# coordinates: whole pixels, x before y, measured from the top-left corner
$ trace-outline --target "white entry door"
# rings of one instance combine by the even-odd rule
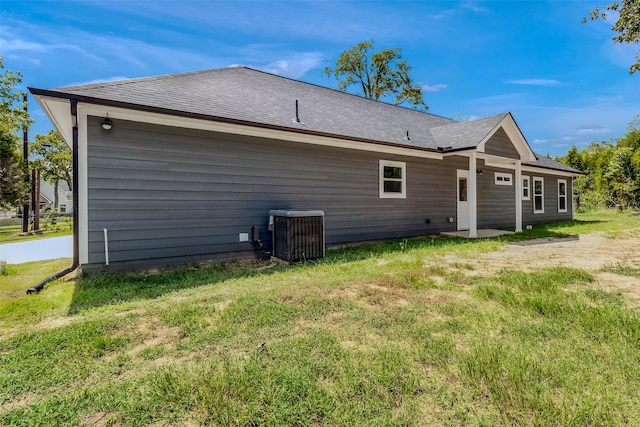
[[[457,230],[467,230],[470,228],[469,207],[469,171],[465,170],[457,170]]]

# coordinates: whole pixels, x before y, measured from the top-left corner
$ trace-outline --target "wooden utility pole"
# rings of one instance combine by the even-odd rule
[[[40,174],[40,170],[36,168],[32,169],[31,180],[32,180],[31,185],[31,204],[33,215],[32,231],[36,231],[39,230],[39,202]]]
[[[23,158],[27,172],[24,179],[27,184],[29,184],[28,161],[29,154],[28,139],[28,130],[26,126],[23,130]],[[22,208],[22,233],[28,233],[29,220],[30,212],[29,203],[25,203]],[[26,113],[27,111],[27,95],[24,95],[23,102],[23,108]]]

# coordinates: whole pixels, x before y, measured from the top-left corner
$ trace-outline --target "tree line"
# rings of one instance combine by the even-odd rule
[[[22,76],[20,72],[5,69],[2,56],[0,59],[0,209],[12,209],[16,207],[29,204],[31,188],[29,177],[33,169],[38,169],[43,179],[53,184],[55,193],[54,208],[58,208],[58,186],[61,181],[65,181],[71,186],[71,170],[72,156],[70,148],[63,140],[57,131],[52,130],[45,134],[36,134],[34,141],[28,141],[28,151],[29,161],[25,163],[23,149],[23,140],[19,134],[28,129],[33,121],[26,108],[25,93],[16,89],[22,83]],[[39,210],[37,206],[31,209]],[[37,194],[36,200],[40,199]]]
[[[610,207],[619,206],[625,208],[640,209],[640,114],[628,126],[626,135],[615,140],[593,142],[585,148],[578,150],[575,145],[563,157],[555,157],[558,161],[584,172],[586,174],[577,178],[574,183],[574,192],[577,208],[588,210],[603,207]]]

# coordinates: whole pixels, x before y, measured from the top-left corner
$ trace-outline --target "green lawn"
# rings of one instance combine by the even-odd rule
[[[640,311],[637,304],[616,293],[598,287],[593,273],[563,266],[532,271],[505,270],[485,277],[474,272],[474,259],[513,240],[598,232],[620,240],[640,233],[640,217],[606,212],[579,216],[579,221],[540,226],[516,236],[472,241],[438,238],[401,240],[329,251],[324,260],[288,266],[267,262],[175,270],[157,275],[104,275],[50,283],[41,294],[26,296],[22,291],[47,274],[67,266],[67,260],[11,266],[7,276],[0,276],[0,425],[443,425],[640,425]],[[620,266],[620,277],[637,277],[637,269]],[[442,266],[444,257],[460,261]]]
[[[57,218],[56,224],[51,224],[49,219],[41,218],[40,227],[43,233],[23,235],[23,236],[19,235],[22,229],[21,225],[0,226],[0,243],[11,243],[46,238],[63,236],[72,234],[72,222],[70,218],[66,217]]]

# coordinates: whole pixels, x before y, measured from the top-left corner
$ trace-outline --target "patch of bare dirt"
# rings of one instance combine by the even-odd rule
[[[146,335],[142,342],[128,351],[129,355],[135,356],[143,350],[151,347],[160,346],[158,345],[172,346],[179,340],[180,332],[180,327],[168,327],[164,326],[160,327],[157,323],[152,324],[150,323],[137,323],[136,327],[138,331],[146,333]]]
[[[600,288],[609,292],[614,292],[631,298],[640,303],[640,279],[604,271],[608,267],[614,267],[618,265],[636,268],[640,268],[640,239],[632,237],[607,238],[604,233],[589,233],[576,238],[562,239],[542,239],[523,244],[509,244],[496,251],[477,256],[473,259],[465,260],[473,263],[474,269],[471,273],[485,276],[494,274],[503,269],[515,269],[527,271],[559,266],[575,268],[587,271],[594,275],[596,279],[595,285]],[[444,261],[448,264],[462,261],[459,257],[447,257]]]

